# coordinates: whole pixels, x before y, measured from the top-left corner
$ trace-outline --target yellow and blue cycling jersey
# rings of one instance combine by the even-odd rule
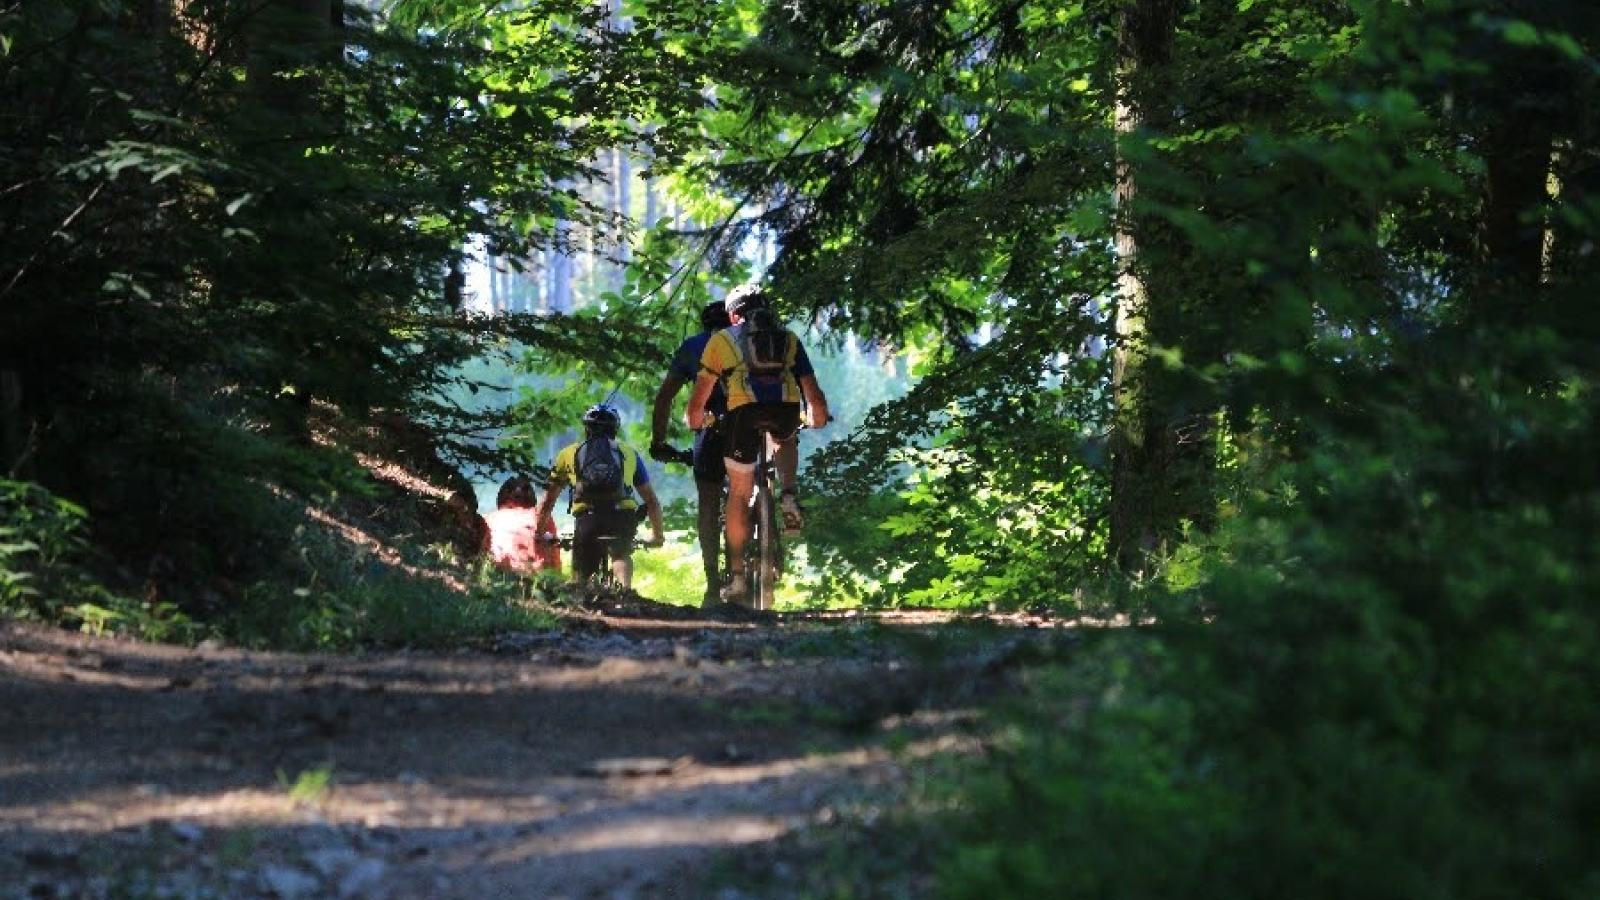
[[[676,350],[668,369],[669,375],[675,376],[691,386],[698,376],[704,350],[715,332],[705,331],[691,336],[683,341]],[[720,381],[706,401],[706,411],[719,418],[727,412],[726,393]]]
[[[727,392],[727,407],[730,411],[750,403],[799,403],[803,400],[798,379],[815,373],[804,348],[792,330],[785,329],[787,348],[785,352],[785,367],[782,372],[767,376],[752,376],[744,362],[740,348],[742,329],[746,326],[742,323],[715,333],[706,344],[700,360],[700,370],[717,376]]]
[[[636,497],[638,488],[650,482],[649,474],[638,451],[625,443],[613,441],[616,448],[620,450],[623,463],[622,492],[615,508],[622,509],[635,509],[639,506]],[[574,486],[578,483],[577,468],[577,452],[584,442],[580,441],[565,446],[557,455],[552,465],[550,477],[552,484]],[[576,515],[587,511],[588,504],[575,499],[571,511]]]

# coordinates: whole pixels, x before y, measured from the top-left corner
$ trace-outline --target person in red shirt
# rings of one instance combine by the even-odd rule
[[[561,552],[557,543],[538,541],[539,534],[555,533],[554,518],[547,514],[542,522],[536,520],[537,497],[531,480],[524,475],[510,477],[501,487],[497,496],[497,508],[483,515],[490,532],[490,557],[498,567],[524,574],[539,572],[559,573],[561,568]]]

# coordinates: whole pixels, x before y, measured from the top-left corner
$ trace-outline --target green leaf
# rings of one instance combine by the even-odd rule
[[[1519,46],[1536,46],[1542,43],[1542,36],[1539,30],[1526,21],[1517,20],[1507,23],[1504,29],[1503,34],[1508,43]]]

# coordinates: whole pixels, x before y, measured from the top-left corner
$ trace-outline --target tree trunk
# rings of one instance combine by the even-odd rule
[[[613,181],[614,187],[614,212],[620,221],[625,222],[630,219],[632,210],[631,160],[626,150],[619,148],[614,151]],[[631,258],[631,242],[625,239],[618,242],[618,263],[626,264]]]
[[[655,186],[655,181],[652,177],[644,179],[645,199],[645,207],[643,223],[646,230],[653,228],[661,216],[660,209],[660,198]]]
[[[1488,126],[1482,145],[1487,170],[1479,230],[1479,254],[1484,280],[1479,307],[1490,320],[1513,323],[1523,320],[1536,296],[1545,273],[1546,226],[1539,212],[1550,196],[1549,186],[1555,138],[1549,117],[1541,115],[1511,115]]]
[[[276,147],[279,160],[289,164],[302,155],[306,141],[323,139],[328,127],[318,122],[323,112],[316,107],[316,80],[304,74],[307,68],[339,61],[343,20],[343,0],[275,0],[262,5],[257,15],[249,19],[246,41],[246,82],[256,104],[254,115],[242,118],[266,136],[261,146]],[[309,417],[314,391],[303,371],[285,372],[284,379],[294,389],[281,392],[273,413],[275,430],[290,440],[310,441]],[[295,197],[276,195],[266,203],[296,203]],[[301,352],[306,359],[316,352],[308,343]],[[273,237],[266,235],[266,246],[273,246]]]
[[[1159,239],[1171,240],[1170,232],[1136,206],[1140,186],[1136,168],[1119,150],[1116,166],[1116,200],[1120,215],[1116,243],[1120,272],[1119,296],[1115,314],[1116,347],[1113,359],[1113,389],[1116,403],[1110,520],[1111,547],[1117,564],[1129,572],[1142,569],[1151,552],[1158,550],[1173,526],[1174,475],[1177,435],[1168,424],[1159,384],[1162,379],[1150,355],[1152,325],[1158,325],[1163,304],[1147,261]],[[1145,128],[1162,128],[1169,121],[1158,79],[1171,60],[1176,17],[1175,0],[1131,0],[1122,9],[1119,38],[1120,75],[1114,122],[1120,145]]]
[[[545,293],[548,311],[552,313],[567,314],[572,312],[572,286],[573,272],[572,257],[564,245],[564,237],[569,227],[563,222],[558,228],[558,233],[564,236],[562,241],[548,249],[546,270],[547,288]]]
[[[25,478],[30,471],[29,462],[33,450],[23,406],[22,381],[20,373],[10,370],[0,370],[0,478],[15,479]]]
[[[249,21],[247,77],[260,103],[272,112],[290,115],[306,110],[315,85],[310,79],[292,76],[304,66],[338,60],[338,34],[342,26],[343,0],[273,0],[262,5],[258,14]]]

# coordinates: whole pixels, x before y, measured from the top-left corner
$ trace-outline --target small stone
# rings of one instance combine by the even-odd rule
[[[297,900],[302,897],[315,896],[320,885],[316,878],[298,869],[283,866],[273,865],[260,870],[258,877],[258,883],[261,888],[281,900]]]

